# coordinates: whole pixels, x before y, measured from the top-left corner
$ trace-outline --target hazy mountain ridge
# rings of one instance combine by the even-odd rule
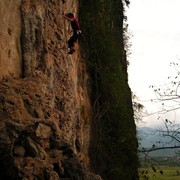
[[[153,146],[158,147],[167,147],[174,146],[175,144],[171,142],[171,138],[168,138],[170,137],[160,135],[158,129],[144,126],[145,127],[137,127],[137,131],[139,143],[139,147],[140,149],[143,148],[149,149],[153,147]],[[176,155],[176,152],[180,149],[166,149],[162,150],[157,150],[150,153],[151,156],[172,156]]]

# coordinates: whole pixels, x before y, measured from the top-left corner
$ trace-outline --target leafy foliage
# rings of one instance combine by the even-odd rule
[[[144,108],[144,105],[140,103],[136,95],[132,95],[132,99],[134,114],[134,118],[136,122],[142,122],[143,113],[145,112],[143,112]]]
[[[133,111],[132,107],[131,94],[127,81],[127,66],[126,53],[124,49],[123,28],[124,15],[123,12],[124,11],[122,1],[112,0],[114,1],[102,1],[98,0],[96,1],[83,1],[80,5],[80,18],[83,29],[84,35],[81,46],[89,63],[89,72],[92,78],[91,84],[92,90],[91,98],[94,106],[94,113],[92,125],[92,137],[90,150],[91,158],[91,165],[95,172],[100,174],[104,179],[111,179],[115,180],[120,178],[125,179],[137,178],[137,143],[135,125],[133,117]]]

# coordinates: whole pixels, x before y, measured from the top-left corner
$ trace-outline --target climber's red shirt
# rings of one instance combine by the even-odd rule
[[[80,25],[77,19],[78,18],[73,17],[71,20],[71,24],[73,31],[75,31],[80,30]]]

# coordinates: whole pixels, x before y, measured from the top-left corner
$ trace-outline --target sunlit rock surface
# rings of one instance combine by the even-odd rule
[[[86,72],[86,64],[80,58],[78,45],[76,45],[76,53],[71,56],[68,55],[67,42],[71,30],[69,24],[61,15],[63,11],[72,11],[76,13],[78,4],[77,1],[66,2],[55,0],[48,1],[40,0],[34,0],[10,1],[2,0],[0,3],[1,24],[0,35],[1,40],[0,57],[0,77],[1,81],[0,86],[0,155],[1,159],[0,172],[0,179],[6,178],[15,179],[59,179],[63,177],[79,179],[101,179],[87,171],[88,163],[89,124],[91,109],[86,85],[88,80]]]

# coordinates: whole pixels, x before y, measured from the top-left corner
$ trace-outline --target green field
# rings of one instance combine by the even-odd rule
[[[161,166],[159,167],[154,170],[151,168],[146,168],[148,169],[142,168],[139,169],[140,180],[180,180],[180,167],[173,167],[165,166]]]

